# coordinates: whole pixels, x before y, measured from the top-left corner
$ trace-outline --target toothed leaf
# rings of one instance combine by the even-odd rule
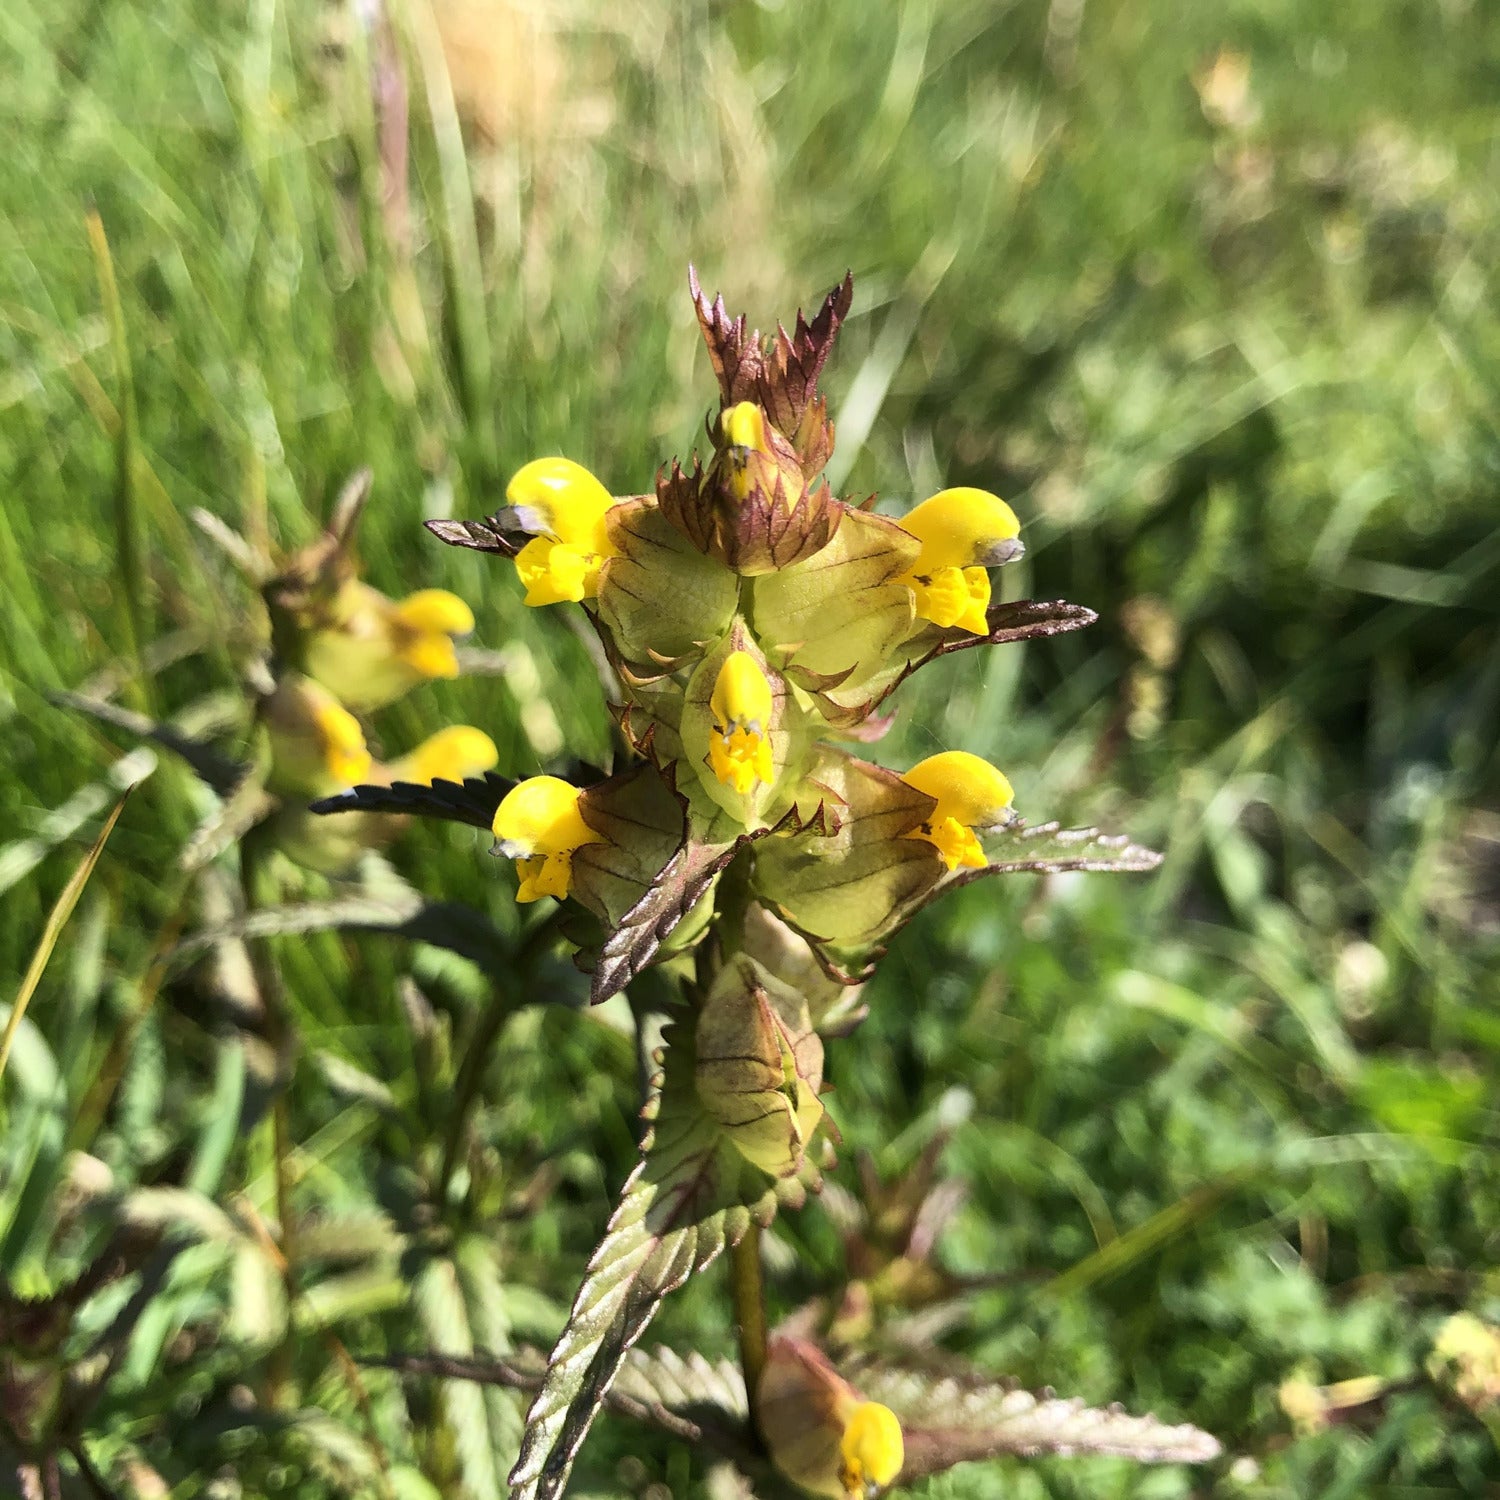
[[[397,781],[388,786],[361,785],[311,803],[309,811],[322,815],[356,812],[413,814],[458,822],[489,831],[499,804],[517,782],[492,772],[469,778],[461,783],[441,779],[425,784]]]
[[[513,558],[528,538],[513,525],[507,524],[503,513],[482,520],[432,519],[424,522],[425,527],[434,535],[450,545]]]
[[[50,694],[51,700],[59,706],[79,711],[105,724],[137,737],[154,741],[180,756],[202,780],[222,796],[227,796],[243,782],[250,768],[247,764],[228,757],[211,745],[170,724],[164,723],[106,701],[66,691]]]
[[[694,1088],[694,1056],[691,1027],[677,1023],[665,1033],[665,1072],[654,1126],[643,1146],[643,1155],[590,1262],[567,1325],[549,1359],[546,1380],[529,1413],[520,1455],[510,1476],[511,1500],[551,1500],[562,1493],[573,1459],[629,1351],[647,1327],[664,1297],[744,1235],[752,1221],[765,1224],[773,1218],[779,1201],[797,1205],[818,1182],[815,1167],[778,1185],[744,1160],[701,1109]]]
[[[591,986],[591,1001],[598,1004],[624,989],[641,970],[646,967],[678,923],[692,911],[717,876],[734,857],[738,844],[702,844],[689,842],[678,849],[656,875],[648,889],[620,917],[597,954]],[[589,861],[600,859],[607,846],[587,846],[575,856],[575,871]]]
[[[1019,822],[1012,827],[986,834],[984,841],[992,860],[982,869],[961,870],[945,881],[945,887],[965,884],[992,875],[1016,873],[1064,873],[1073,872],[1124,873],[1152,871],[1163,861],[1161,853],[1135,844],[1123,835],[1105,835],[1095,828],[1062,829],[1055,821],[1029,827]]]
[[[1189,1424],[1168,1424],[1152,1416],[1132,1416],[1117,1406],[1090,1409],[1082,1400],[1038,1396],[969,1372],[953,1375],[874,1367],[858,1371],[854,1377],[864,1397],[890,1406],[902,1424],[906,1452],[901,1482],[908,1484],[966,1462],[1000,1456],[1117,1456],[1143,1463],[1208,1462],[1222,1451],[1216,1438]]]

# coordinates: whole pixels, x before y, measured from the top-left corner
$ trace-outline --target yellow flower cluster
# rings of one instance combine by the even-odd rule
[[[386,706],[425,681],[458,677],[460,668],[455,640],[474,629],[473,612],[460,597],[441,589],[423,589],[397,601],[359,578],[346,534],[330,533],[291,559],[265,589],[275,650],[272,688],[259,701],[258,714],[269,747],[268,788],[286,804],[274,828],[280,846],[301,864],[339,874],[367,848],[386,842],[401,825],[400,820],[351,812],[322,824],[306,815],[305,803],[366,783],[458,781],[494,768],[499,754],[489,735],[471,725],[452,726],[436,733],[405,754],[383,763],[370,752],[360,716]]]
[[[615,655],[629,661],[672,660],[678,641],[667,638],[675,615],[674,586],[687,590],[690,606],[708,592],[699,578],[674,575],[672,556],[638,545],[653,530],[638,501],[617,502],[588,470],[566,458],[533,460],[514,476],[507,493],[516,522],[535,535],[514,556],[528,605],[602,600],[612,621],[637,620],[611,597],[613,587],[635,589],[643,554],[660,565],[661,610],[667,630],[659,643],[635,627],[636,639],[608,641]],[[929,629],[986,636],[990,588],[989,568],[1019,553],[1017,518],[1007,504],[983,490],[956,487],[931,496],[896,524],[908,546],[898,574],[883,580],[886,594],[897,591],[906,622],[892,655]],[[749,826],[773,803],[781,813],[791,801],[754,795],[772,787],[780,772],[773,750],[773,724],[804,740],[829,734],[806,678],[798,682],[796,649],[786,653],[779,673],[755,633],[752,606],[746,646],[735,646],[717,661],[707,695],[708,719],[702,757],[692,765],[743,801],[741,821]],[[937,805],[907,835],[931,844],[948,870],[985,866],[977,831],[1003,822],[1013,798],[1007,779],[973,755],[953,752],[932,757],[904,776],[907,785],[933,798]],[[765,412],[752,401],[726,407],[718,424],[724,441],[719,482],[738,503],[750,503],[757,482],[751,458],[774,455]],[[537,794],[524,782],[496,817],[495,834],[519,861],[551,860],[545,880],[523,876],[523,900],[566,895],[571,889],[558,830],[550,829],[547,848],[517,832],[514,807],[529,805]],[[639,696],[650,719],[661,720],[661,679]],[[849,532],[888,524],[851,509],[840,520]],[[815,591],[836,627],[848,609],[824,587]],[[690,711],[681,715],[662,737],[690,741]],[[575,809],[569,825],[581,844],[598,840]],[[853,664],[873,679],[888,662]],[[786,569],[818,570],[819,555]],[[785,511],[787,489],[780,484],[773,505]],[[715,656],[705,643],[697,653],[701,661]],[[726,640],[733,629],[727,619],[718,633]],[[692,696],[685,667],[681,679],[689,700]]]

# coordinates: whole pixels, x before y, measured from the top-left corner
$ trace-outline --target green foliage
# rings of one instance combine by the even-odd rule
[[[391,62],[341,7],[18,0],[0,7],[8,157],[0,172],[0,847],[0,993],[13,997],[53,904],[122,787],[142,773],[120,735],[48,701],[107,678],[120,710],[221,739],[222,697],[255,642],[248,590],[189,520],[193,508],[289,549],[313,538],[350,472],[376,474],[360,545],[373,583],[462,594],[506,672],[426,687],[375,720],[392,747],[458,719],[485,726],[509,776],[607,749],[594,666],[561,617],[525,609],[506,566],[434,543],[421,520],[489,514],[522,461],[564,451],[630,494],[699,432],[710,373],[692,330],[684,260],[762,315],[816,299],[852,265],[856,299],[825,381],[840,437],[833,478],[904,505],[950,482],[997,488],[1021,516],[1028,557],[1000,575],[1019,596],[1078,598],[1102,624],[1037,646],[947,655],[898,688],[894,729],[871,753],[894,768],[948,744],[991,755],[1015,781],[1019,809],[1130,832],[1167,852],[1160,872],[1131,881],[981,882],[917,917],[865,993],[870,1020],[830,1057],[830,1113],[890,1170],[951,1129],[946,1166],[970,1185],[942,1252],[961,1289],[928,1327],[986,1370],[1212,1431],[1226,1448],[1210,1483],[1252,1497],[1483,1491],[1500,1480],[1493,1428],[1415,1383],[1448,1311],[1496,1317],[1497,824],[1500,655],[1494,624],[1500,388],[1492,81],[1500,24],[1481,3],[1197,7],[948,0],[584,8],[559,35],[491,26],[506,57],[450,80],[421,5],[398,40],[411,109],[409,195],[387,196],[370,77]],[[244,923],[215,866],[191,885],[177,860],[215,802],[167,755],[128,805],[16,1033],[0,1099],[0,1272],[21,1296],[53,1294],[96,1260],[122,1212],[170,1232],[160,1264],[99,1292],[69,1328],[70,1359],[117,1332],[118,1361],[89,1418],[85,1458],[122,1493],[199,1495],[227,1467],[246,1495],[500,1495],[523,1428],[517,1392],[360,1365],[363,1356],[550,1346],[636,1153],[639,1059],[623,1001],[584,1010],[585,986],[467,829],[416,824],[383,898],[310,883]],[[927,1485],[951,1496],[1186,1495],[1189,1471],[1051,1461],[968,1466]],[[299,1264],[289,1285],[277,1257],[276,1057],[243,939],[270,933],[301,1047],[287,1104]],[[702,1490],[703,1455],[609,1415],[578,1462],[579,1488]],[[773,1306],[786,1312],[850,1274],[827,1211],[780,1216],[767,1250]],[[1321,1431],[1297,1435],[1276,1393],[1293,1374],[1321,1383],[1375,1375],[1392,1391]],[[660,1310],[661,1337],[714,1361],[733,1339],[711,1271]],[[429,928],[411,891],[444,903]]]

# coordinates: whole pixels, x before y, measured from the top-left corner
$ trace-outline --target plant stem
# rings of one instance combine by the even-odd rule
[[[469,1125],[492,1047],[505,1022],[528,1000],[532,988],[529,982],[537,956],[557,933],[556,919],[550,916],[529,931],[516,952],[513,975],[492,975],[493,992],[470,1039],[454,1087],[455,1101],[449,1114],[437,1184],[436,1199],[439,1205],[446,1203],[450,1183],[466,1140]]]
[[[278,1076],[271,1106],[276,1208],[287,1310],[286,1333],[268,1359],[268,1396],[272,1405],[279,1405],[290,1385],[292,1369],[292,1311],[297,1295],[297,1251],[292,1196],[291,1136],[289,1112],[289,1094],[295,1058],[295,1037],[289,1018],[282,976],[269,938],[247,941],[246,948],[262,1003],[264,1033],[275,1057]],[[241,843],[241,872],[244,906],[247,915],[262,904],[264,872],[261,848],[251,838]]]
[[[751,1426],[755,1427],[755,1395],[766,1360],[767,1339],[759,1225],[752,1223],[739,1243],[731,1247],[729,1258],[732,1296],[740,1349],[741,1363],[747,1391]]]

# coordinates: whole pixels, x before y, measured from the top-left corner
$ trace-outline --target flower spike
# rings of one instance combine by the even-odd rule
[[[772,687],[753,655],[740,649],[728,655],[719,671],[709,703],[714,721],[709,740],[710,765],[719,781],[744,796],[758,783],[769,783],[775,778],[769,729],[773,708]]]
[[[1024,550],[1019,540],[1019,523],[1011,508],[994,494],[974,488],[962,487],[944,490],[926,500],[900,520],[901,527],[923,544],[920,556],[905,581],[912,590],[918,617],[946,628],[956,626],[979,636],[987,633],[986,611],[992,594],[986,569],[1014,559]]]
[[[570,459],[555,456],[532,460],[514,475],[507,488],[507,498],[522,528],[536,535],[515,557],[516,570],[527,590],[525,604],[535,606],[596,597],[599,569],[615,550],[610,541],[604,517],[616,502],[594,474]]]
[[[908,836],[934,844],[950,872],[961,865],[980,869],[988,863],[973,828],[995,827],[1006,821],[1014,792],[1006,776],[980,758],[964,751],[950,751],[931,756],[904,774],[902,779],[915,789],[935,799],[937,805],[928,819]]]
[[[527,903],[548,895],[562,900],[572,887],[572,854],[587,844],[603,842],[602,836],[586,825],[579,810],[580,789],[556,777],[538,776],[523,781],[504,797],[495,813],[493,828],[501,853],[515,860],[520,878],[517,902]]]

